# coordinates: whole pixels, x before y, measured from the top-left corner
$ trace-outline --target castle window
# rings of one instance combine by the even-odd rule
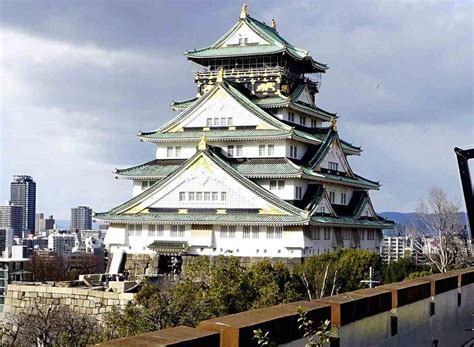
[[[189,192],[188,195],[188,200],[190,201],[194,201],[195,199],[195,192]]]
[[[236,148],[236,155],[237,157],[241,157],[242,155],[242,145],[237,145]]]
[[[314,240],[320,240],[320,229],[318,227],[314,226],[312,226],[311,229],[311,239]]]
[[[274,229],[276,229],[272,226],[270,226],[266,228],[266,238],[269,239],[273,239],[274,237]]]
[[[367,240],[374,240],[375,238],[375,231],[373,230],[367,230]]]
[[[360,240],[365,240],[365,233],[364,229],[360,229],[359,232],[359,236]]]
[[[142,181],[141,184],[141,189],[144,190],[148,188],[148,181]]]
[[[228,126],[232,126],[233,124],[233,118],[232,117],[228,117],[227,120],[227,124]]]
[[[329,193],[330,201],[331,203],[335,203],[335,192],[331,191]]]
[[[142,236],[142,225],[135,225],[135,236]]]
[[[184,192],[179,192],[179,201],[184,201],[185,199],[185,197],[186,193]]]
[[[290,157],[293,158],[297,158],[297,146],[294,146],[290,145]]]
[[[135,226],[136,225],[127,225],[127,235],[130,236],[134,236]]]
[[[212,119],[213,118],[208,118],[207,117],[206,122],[207,127],[212,127],[213,124]]]
[[[221,201],[226,201],[226,192],[221,192]]]
[[[327,228],[323,228],[324,232],[324,240],[330,240],[330,236],[331,232],[330,233],[330,228],[326,227]]]
[[[196,192],[196,200],[198,201],[202,201],[203,199],[203,193],[201,192]]]
[[[155,225],[148,225],[148,237],[155,237]]]
[[[228,236],[228,227],[226,226],[221,226],[220,229],[220,238],[227,238]]]
[[[218,199],[218,192],[212,192],[212,201],[217,201]]]
[[[170,237],[184,237],[185,235],[185,226],[183,225],[171,225],[170,232]]]
[[[304,116],[300,116],[300,124],[305,126],[306,124],[306,117]]]
[[[317,127],[317,121],[315,119],[311,119],[311,127]]]
[[[250,238],[250,226],[244,226],[243,229],[243,238]]]
[[[282,237],[283,227],[279,226],[280,227],[275,227],[275,238],[277,239],[281,239]]]
[[[257,226],[253,226],[252,229],[252,238],[254,239],[258,239],[259,237],[259,227]]]
[[[297,200],[301,200],[302,198],[302,187],[297,186],[296,188],[295,186],[295,196]]]
[[[167,147],[167,157],[170,158],[173,156],[173,147]]]
[[[164,233],[164,226],[162,225],[156,225],[156,236],[159,237],[163,237]]]
[[[346,203],[347,198],[347,194],[345,193],[341,193],[341,204],[345,205],[347,202]]]
[[[259,156],[265,156],[265,147],[267,146],[263,145],[259,145]]]
[[[233,157],[234,155],[234,146],[232,145],[228,145],[227,148],[227,156],[229,157]]]
[[[177,146],[176,148],[175,146],[175,157],[180,157],[181,155],[181,146]]]
[[[278,190],[284,190],[285,186],[285,181],[281,180],[279,180],[278,183]]]
[[[294,122],[294,116],[295,116],[293,112],[288,112],[288,121],[295,123]]]
[[[273,144],[269,144],[267,148],[268,148],[267,154],[269,155],[267,156],[273,156],[274,154],[274,146]]]
[[[330,170],[334,171],[338,171],[338,163],[329,161],[328,163],[329,169]]]
[[[350,240],[350,230],[346,228],[345,227],[342,231],[342,236],[343,240]]]
[[[236,234],[236,227],[234,226],[230,226],[228,227],[229,235],[228,234],[229,238],[235,238]]]
[[[214,126],[219,126],[219,118],[214,118]]]
[[[269,188],[270,186],[270,190],[276,190],[277,188],[277,181],[271,180],[270,183]]]
[[[204,201],[209,201],[210,199],[210,192],[204,192]]]
[[[221,124],[219,125],[223,126],[227,126],[226,125],[227,122],[225,117],[222,117],[221,120]]]

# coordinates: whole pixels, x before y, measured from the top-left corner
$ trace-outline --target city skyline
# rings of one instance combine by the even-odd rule
[[[151,156],[154,148],[131,137],[140,130],[153,130],[176,114],[167,107],[171,101],[185,99],[197,93],[190,81],[193,67],[181,54],[186,50],[200,47],[214,40],[235,21],[241,3],[207,3],[192,11],[184,4],[142,2],[139,7],[127,2],[93,4],[86,7],[74,2],[58,4],[51,7],[32,4],[24,7],[30,12],[44,14],[41,21],[32,21],[16,4],[4,2],[1,35],[5,38],[2,71],[7,87],[4,92],[1,141],[2,165],[0,185],[0,199],[8,200],[8,182],[14,174],[23,173],[33,176],[38,184],[37,209],[67,220],[70,207],[85,204],[99,212],[125,199],[132,192],[129,182],[115,181],[112,174],[114,167],[122,168],[142,162]],[[360,158],[353,158],[352,165],[367,177],[381,179],[382,188],[372,196],[379,211],[412,211],[429,186],[439,186],[460,199],[461,193],[453,147],[472,144],[472,64],[472,33],[469,29],[472,5],[460,3],[405,4],[385,3],[348,6],[341,2],[314,4],[304,1],[287,8],[285,2],[267,3],[249,2],[249,13],[269,22],[275,16],[280,32],[295,44],[309,49],[315,58],[329,65],[330,69],[323,77],[317,104],[342,116],[341,131],[366,150]],[[27,49],[34,51],[34,57],[25,57],[22,53]],[[81,25],[82,21],[89,21],[94,29]],[[199,31],[191,30],[194,25],[202,26]],[[171,15],[178,12],[183,16],[179,18]]]

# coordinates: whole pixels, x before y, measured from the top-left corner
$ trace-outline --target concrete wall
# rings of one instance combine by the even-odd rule
[[[55,287],[48,285],[29,285],[9,284],[3,314],[16,314],[25,309],[30,307],[34,307],[38,302],[41,305],[56,305],[67,306],[77,312],[90,315],[100,321],[104,318],[104,314],[111,311],[113,307],[117,307],[124,308],[128,301],[132,301],[134,294],[130,293],[123,293],[107,292],[83,288],[65,287]]]
[[[190,329],[172,328],[119,340],[117,344],[125,346],[154,341],[156,346],[218,346],[223,347],[256,346],[256,342],[253,338],[253,330],[258,329],[269,333],[270,338],[280,346],[303,347],[308,342],[298,327],[298,308],[302,308],[317,327],[326,319],[331,319],[331,346],[461,346],[469,341],[474,342],[474,332],[465,330],[474,328],[474,320],[472,314],[474,310],[474,267],[465,270],[433,275],[414,280],[395,283],[369,289],[363,289],[313,301],[304,301],[249,311],[217,318],[201,322],[191,335]],[[209,336],[205,332],[217,333],[220,337],[218,341],[209,341]],[[116,344],[112,340],[108,345]]]

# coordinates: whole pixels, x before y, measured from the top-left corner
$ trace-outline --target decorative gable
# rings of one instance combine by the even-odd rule
[[[195,105],[184,111],[171,122],[163,128],[162,132],[175,132],[182,131],[187,128],[207,128],[211,129],[214,127],[243,127],[241,126],[254,127],[257,129],[279,129],[274,123],[278,122],[272,116],[264,114],[264,110],[253,110],[253,108],[245,105],[246,100],[241,100],[238,96],[232,95],[221,82],[211,90],[207,94],[202,96],[203,100],[198,100]],[[283,128],[286,125],[282,124]]]
[[[378,219],[378,217],[372,204],[370,198],[367,194],[364,198],[361,205],[359,207],[357,212],[356,210],[356,218],[371,218]]]
[[[348,162],[339,142],[336,138],[334,138],[325,156],[321,162],[320,167],[336,172],[344,172],[350,174],[351,170]]]
[[[336,214],[331,204],[328,196],[326,190],[324,190],[319,202],[318,203],[314,209],[312,210],[312,214],[328,214],[336,218]]]
[[[303,90],[295,99],[295,101],[301,102],[311,106],[314,106],[314,99],[310,92],[309,91],[307,86],[305,86]]]
[[[217,45],[216,48],[250,44],[251,45],[258,45],[271,44],[265,40],[253,30],[249,26],[244,20],[234,29],[234,32],[229,35],[225,40]]]
[[[178,209],[184,211],[188,209],[214,209],[224,214],[229,209],[237,209],[256,210],[256,214],[289,215],[289,212],[265,199],[257,192],[243,185],[239,180],[232,176],[202,152],[192,160],[182,167],[177,173],[165,180],[165,182],[151,188],[149,193],[132,205],[117,213],[125,214],[147,213],[155,209]]]

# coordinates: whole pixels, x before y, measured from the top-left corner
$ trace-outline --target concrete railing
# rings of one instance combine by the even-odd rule
[[[114,345],[121,346],[142,345],[165,346],[201,346],[218,347],[256,346],[253,330],[260,329],[264,332],[268,332],[271,340],[282,346],[304,346],[307,341],[297,323],[299,307],[308,312],[308,316],[317,327],[326,319],[331,319],[331,346],[370,346],[374,345],[393,346],[460,346],[474,339],[474,333],[467,330],[474,328],[474,318],[470,312],[474,312],[474,267],[444,274],[438,274],[407,281],[389,284],[370,289],[362,289],[312,301],[303,301],[244,312],[203,321],[196,328],[178,327],[111,341],[101,344],[105,346]]]

